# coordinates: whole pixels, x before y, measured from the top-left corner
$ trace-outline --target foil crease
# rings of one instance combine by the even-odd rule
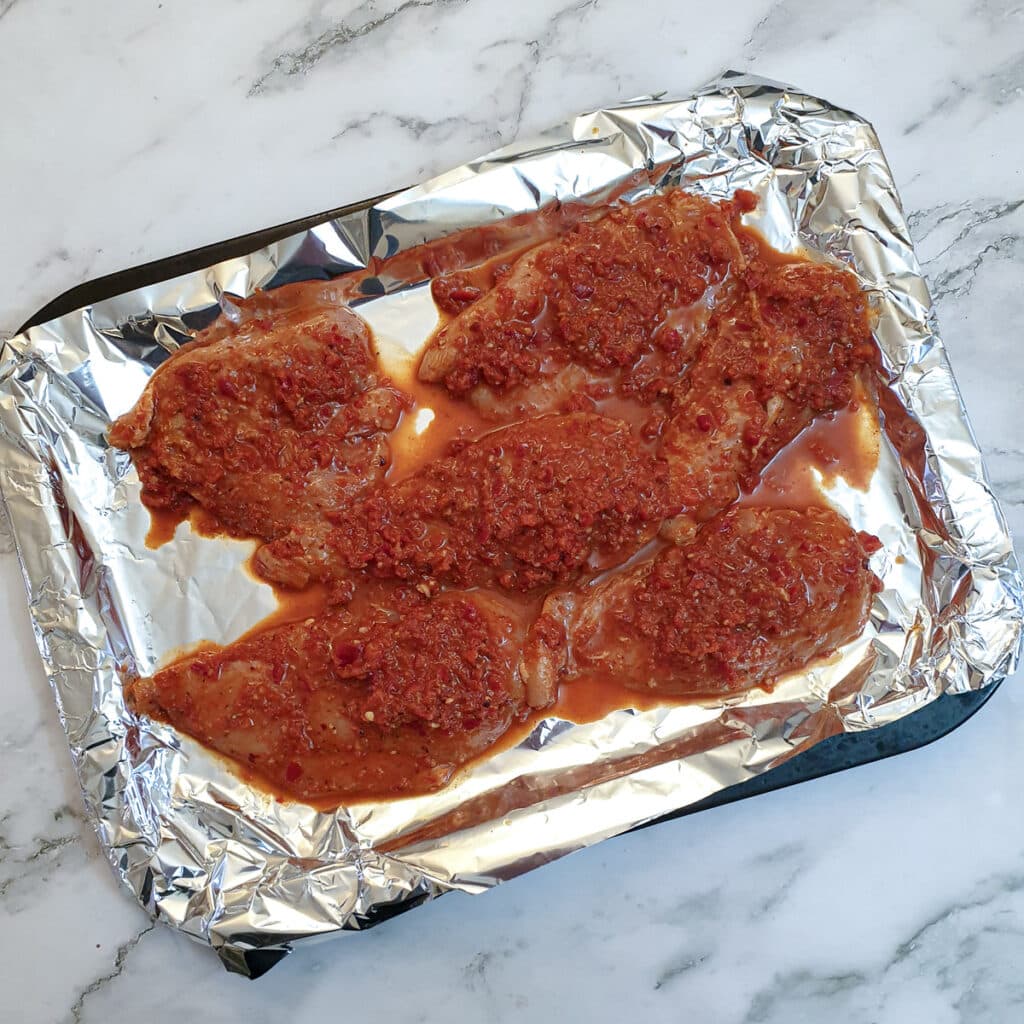
[[[833,733],[877,728],[913,712],[944,693],[980,689],[1013,672],[1021,645],[1022,592],[1008,530],[990,490],[941,340],[892,177],[871,125],[849,112],[774,82],[729,72],[688,99],[639,101],[596,111],[248,255],[83,308],[12,338],[0,350],[0,459],[3,493],[22,565],[33,626],[94,826],[118,876],[150,913],[215,949],[229,968],[257,976],[301,941],[368,926],[451,889],[476,893],[555,858],[673,811],[768,770]],[[171,650],[206,638],[226,643],[274,609],[272,593],[240,570],[252,545],[197,537],[184,528],[157,552],[143,544],[148,521],[130,459],[104,441],[109,422],[132,406],[153,369],[194,331],[231,312],[232,298],[298,280],[329,280],[451,233],[568,200],[591,202],[678,184],[716,198],[749,188],[762,198],[752,222],[780,250],[806,249],[850,264],[873,297],[892,394],[927,433],[925,466],[911,469],[884,432],[878,468],[867,493],[837,484],[828,494],[856,527],[877,534],[885,545],[871,565],[885,583],[863,636],[830,661],[726,705],[619,711],[586,726],[545,718],[520,745],[484,761],[439,794],[320,812],[264,794],[236,778],[222,761],[167,726],[135,717],[123,703],[121,679],[130,668],[150,672]],[[426,337],[431,327],[425,284],[382,273],[358,306],[379,335]]]

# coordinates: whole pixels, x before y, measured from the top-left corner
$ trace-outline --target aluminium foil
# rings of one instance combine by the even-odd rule
[[[0,480],[23,570],[32,622],[92,822],[117,875],[149,913],[216,950],[229,968],[255,977],[300,942],[368,926],[452,889],[473,893],[758,775],[838,732],[874,729],[910,714],[945,693],[981,689],[1013,671],[1021,643],[1022,595],[1010,538],[989,486],[941,340],[892,176],[870,123],[820,99],[763,79],[729,73],[686,98],[640,100],[578,116],[545,132],[244,256],[94,304],[19,334],[0,348]],[[133,405],[155,367],[196,331],[233,312],[235,299],[297,281],[361,279],[352,301],[383,347],[414,353],[437,323],[427,281],[407,277],[393,257],[456,232],[565,203],[635,198],[677,184],[717,199],[748,188],[761,199],[750,221],[781,251],[803,250],[850,265],[871,295],[892,401],[925,431],[923,459],[909,460],[885,417],[877,468],[866,491],[833,480],[827,495],[855,526],[882,539],[871,566],[884,582],[863,635],[828,661],[722,704],[618,711],[585,726],[547,717],[520,744],[476,764],[439,793],[319,811],[269,795],[239,779],[225,762],[168,726],[133,715],[122,699],[126,672],[150,672],[176,651],[202,640],[231,641],[275,609],[273,592],[243,571],[252,543],[198,536],[185,526],[157,551],[145,546],[149,518],[130,459],[105,441],[110,422]]]

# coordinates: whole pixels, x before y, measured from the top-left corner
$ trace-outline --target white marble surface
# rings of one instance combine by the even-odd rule
[[[1024,358],[1018,338],[1024,305],[1024,5],[1007,0],[734,1],[723,6],[666,0],[382,0],[378,2],[195,0],[0,0],[0,332],[13,332],[44,300],[89,277],[409,183],[581,109],[652,91],[684,92],[729,65],[788,80],[872,118],[887,149],[938,303],[943,330],[998,492],[1015,533],[1024,538]],[[669,1021],[910,1024],[1024,1021],[1024,817],[1020,812],[1019,750],[1024,749],[1024,695],[1015,679],[974,720],[937,745],[886,762],[605,843],[477,898],[451,896],[368,933],[301,950],[256,984],[226,974],[213,955],[148,920],[117,886],[81,816],[75,780],[32,640],[15,558],[0,542],[0,616],[5,712],[0,719],[0,1019],[17,1021],[186,1020],[306,1021],[356,1015],[362,1021]]]

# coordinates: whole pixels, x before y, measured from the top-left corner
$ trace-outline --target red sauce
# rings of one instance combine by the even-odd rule
[[[858,380],[854,399],[851,405],[814,421],[806,428],[768,464],[752,488],[740,496],[739,504],[747,506],[802,508],[828,505],[826,492],[840,478],[853,488],[866,491],[877,467],[879,455],[880,431],[877,407],[867,393],[863,383]]]
[[[828,500],[822,488],[841,478],[850,486],[866,490],[877,465],[880,438],[877,408],[860,386],[854,406],[817,420],[771,462],[755,487],[739,497],[740,506],[785,508],[828,507]],[[638,692],[607,676],[598,675],[561,685],[554,706],[533,712],[513,726],[489,748],[466,763],[465,769],[519,744],[545,718],[557,718],[581,724],[599,721],[615,710],[626,709],[645,711],[668,705],[692,703],[693,695],[682,698]],[[302,591],[277,591],[279,609],[245,635],[250,637],[276,625],[296,621],[322,612],[327,602],[327,590],[323,585]],[[449,399],[434,386],[415,383],[413,390],[432,403],[451,403],[453,407],[449,429],[440,415],[428,431],[452,437],[475,418],[470,408]],[[525,594],[513,602],[524,628],[537,617],[543,598]],[[670,546],[665,540],[655,539],[619,568],[620,573],[635,564],[653,558]],[[325,810],[337,805],[337,799],[314,799],[305,801]],[[249,781],[268,789],[267,781],[250,772],[243,772]],[[593,577],[597,584],[613,575],[604,572]],[[287,790],[276,789],[279,798],[293,798]],[[722,695],[709,693],[705,698],[718,703]],[[436,437],[432,444],[443,448],[443,441]],[[416,404],[407,415],[415,417]],[[425,838],[418,835],[402,842]]]
[[[615,271],[604,257],[565,262],[550,256],[541,261],[544,274],[564,277],[572,285],[559,301],[533,309],[530,330],[550,331],[557,318],[559,326],[559,360],[574,373],[567,350],[581,355],[586,373],[566,380],[557,411],[596,413],[624,420],[634,431],[641,449],[654,457],[675,402],[671,387],[694,354],[693,339],[701,337],[720,292],[739,286],[730,275],[716,224],[703,263],[683,254],[664,275],[664,286],[649,309],[645,306],[614,322],[600,315],[590,323],[584,315],[596,278]],[[870,373],[862,370],[849,403],[847,393],[829,392],[804,398],[816,409],[841,408],[821,415],[780,450],[738,499],[739,506],[799,508],[828,505],[818,480],[826,485],[841,477],[852,487],[867,488],[878,460],[879,422]],[[539,219],[519,218],[508,225],[474,231],[427,245],[333,286],[333,298],[347,302],[371,275],[401,279],[429,276],[441,320],[439,336],[510,276],[509,265],[516,255],[593,214],[575,207]],[[383,483],[391,489],[497,427],[535,416],[539,407],[504,405],[495,420],[495,410],[465,399],[471,380],[460,371],[442,383],[420,381],[413,363],[384,358],[386,381],[406,398],[389,438],[390,456]],[[582,723],[596,721],[618,708],[646,709],[696,699],[635,692],[608,676],[595,675],[561,686],[554,705],[519,716],[503,734],[463,761],[461,768],[518,743],[544,718],[555,717]],[[438,787],[426,774],[410,778],[407,785],[364,788],[311,786],[299,761],[272,775],[237,762],[248,779],[285,797],[330,807],[345,799],[404,796]],[[254,644],[268,629],[324,615],[339,593],[332,583],[315,583],[300,591],[278,590],[279,609],[237,642]],[[172,539],[177,522],[188,516],[192,530],[211,537],[228,532],[214,514],[194,505],[189,508],[153,509],[148,543],[154,546]],[[515,592],[515,587],[500,594],[501,621],[509,623],[510,636],[522,636],[537,617],[553,580]],[[666,550],[667,541],[655,538],[612,568],[594,563],[567,581],[582,593]],[[374,604],[386,606],[401,586],[413,586],[425,574],[415,564],[406,581],[379,580],[347,594],[351,616],[369,615]],[[324,284],[286,286],[247,305],[242,318],[324,300]],[[739,243],[754,275],[803,261],[773,251],[755,233],[735,226]],[[621,306],[655,270],[657,252],[645,253],[640,270],[608,298]],[[524,380],[537,364],[532,355],[524,362],[502,363],[491,381]],[[787,329],[788,318],[803,315],[786,307],[785,295],[767,299],[768,317]],[[825,304],[816,331],[842,332],[842,310]],[[665,301],[676,304],[647,339],[648,324]],[[372,777],[374,758],[387,758],[386,752],[364,751],[361,756]],[[452,580],[473,594],[478,581],[470,574]],[[357,664],[363,653],[356,642],[340,654]],[[899,430],[900,410],[889,408],[886,426]],[[429,583],[425,592],[436,594],[452,583]],[[585,223],[583,237],[597,237],[601,230]],[[234,328],[216,328],[207,338],[230,334]],[[709,273],[707,258],[720,268]]]
[[[344,306],[310,306],[259,311],[215,337],[206,336],[185,347],[156,371],[136,407],[117,421],[110,430],[111,443],[131,450],[147,505],[168,514],[153,540],[167,536],[173,517],[185,518],[196,505],[215,516],[221,532],[270,540],[292,529],[295,523],[317,521],[325,508],[355,497],[382,479],[387,450],[386,435],[399,419],[404,400],[380,376],[370,334],[362,320]]]
[[[679,373],[689,357],[692,344],[718,289],[728,281],[731,260],[740,260],[740,248],[733,229],[752,198],[743,192],[727,204],[715,206],[679,190],[617,209],[601,220],[583,223],[554,242],[530,250],[474,302],[469,293],[480,284],[459,271],[450,287],[444,279],[434,283],[446,313],[462,313],[441,328],[425,352],[420,372],[425,379],[442,383],[455,396],[468,396],[497,419],[554,408],[584,382],[607,380],[623,393],[641,396]],[[577,372],[563,378],[560,371],[572,368]]]
[[[150,516],[150,526],[146,536],[146,545],[151,549],[156,549],[169,542],[174,538],[178,525],[189,518],[187,514],[179,509],[171,510],[154,508],[149,508]],[[200,529],[197,524],[192,527],[195,532],[200,533]]]
[[[187,522],[191,531],[197,535],[213,539],[225,536],[235,536],[226,531],[220,519],[210,511],[198,505],[170,508],[161,508],[150,504],[148,508],[150,515],[150,526],[146,538],[146,545],[151,549],[156,549],[173,540],[178,527],[182,522]]]

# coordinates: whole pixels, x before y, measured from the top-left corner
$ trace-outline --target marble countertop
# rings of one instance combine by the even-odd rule
[[[90,277],[410,183],[583,109],[653,91],[683,93],[728,66],[784,79],[869,117],[886,147],[937,302],[943,332],[999,496],[1016,536],[1024,538],[1024,358],[1015,329],[1024,312],[1024,6],[1007,0],[868,0],[864,3],[734,0],[726,10],[677,0],[519,0],[293,0],[61,3],[56,0],[0,0],[0,181],[0,333],[11,333],[48,298]],[[1002,1023],[1024,1020],[1024,826],[1016,768],[1024,742],[1024,691],[1014,679],[972,721],[939,743],[895,759],[609,841],[477,897],[449,896],[370,932],[302,949],[256,984],[225,973],[214,955],[149,920],[116,883],[81,812],[75,779],[30,631],[16,558],[0,536],[0,639],[6,659],[0,752],[0,1017],[25,1023],[108,1019],[306,1021],[356,1013],[363,1021],[695,1020],[722,1024],[829,1021],[880,1024]]]

